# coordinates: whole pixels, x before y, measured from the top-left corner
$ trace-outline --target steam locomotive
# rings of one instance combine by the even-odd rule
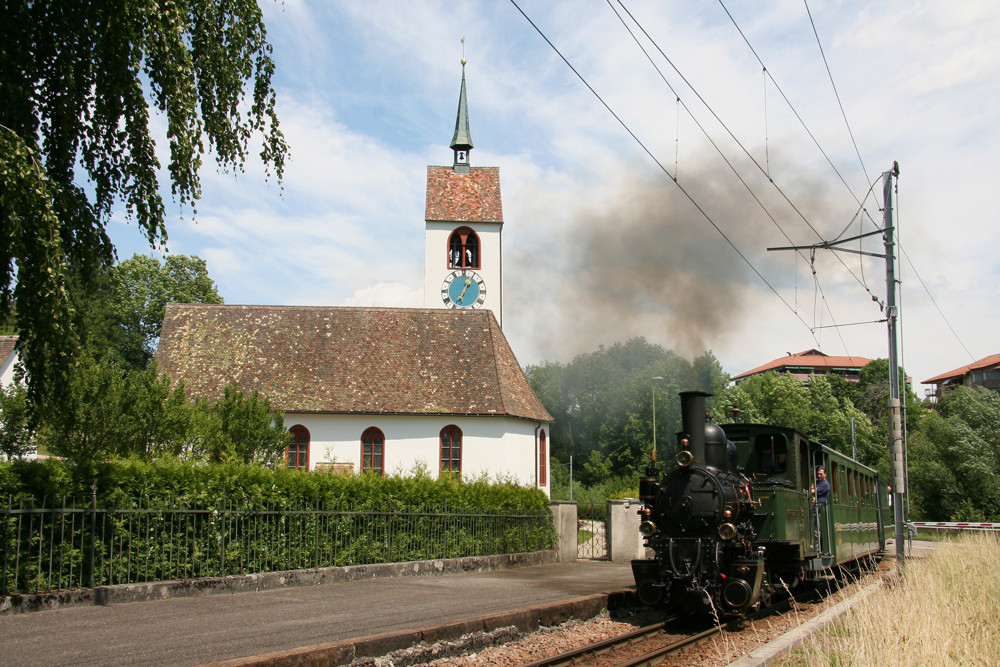
[[[707,421],[705,407],[708,394],[703,392],[681,392],[682,430],[677,436],[676,466],[662,474],[653,451],[653,460],[640,482],[640,532],[653,557],[631,562],[639,600],[651,606],[664,605],[686,613],[714,613],[720,617],[740,616],[766,603],[776,590],[803,582],[833,579],[838,570],[878,562],[885,554],[886,528],[891,522],[887,488],[872,469],[789,428],[758,424],[717,424]],[[827,502],[817,504],[813,496],[815,470],[825,467],[831,487]]]

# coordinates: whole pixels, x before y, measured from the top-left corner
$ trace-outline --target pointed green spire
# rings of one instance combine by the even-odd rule
[[[471,139],[466,95],[465,60],[463,57],[462,62],[462,79],[458,111],[454,135],[450,145],[455,152],[455,166],[468,165],[468,151],[472,149],[474,145]]]

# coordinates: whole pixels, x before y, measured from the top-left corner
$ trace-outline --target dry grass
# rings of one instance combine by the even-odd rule
[[[806,666],[867,667],[875,665],[1000,665],[1000,635],[996,628],[1000,613],[1000,544],[995,536],[959,536],[942,543],[927,557],[907,562],[901,579],[871,596],[838,621],[777,661],[782,665]]]

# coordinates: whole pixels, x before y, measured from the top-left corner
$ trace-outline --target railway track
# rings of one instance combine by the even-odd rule
[[[552,656],[524,664],[520,667],[555,667],[565,665],[581,665],[607,667],[644,667],[659,664],[682,649],[699,643],[723,631],[725,626],[715,625],[697,633],[679,635],[669,630],[670,625],[681,618],[676,617]],[[750,621],[775,613],[781,613],[791,606],[792,600],[782,600],[749,616],[745,620]]]
[[[720,627],[714,627],[699,633],[670,641],[668,637],[667,626],[674,618],[627,633],[523,665],[522,667],[553,667],[563,665],[581,664],[593,665],[599,659],[599,664],[617,667],[639,667],[655,664],[664,657],[685,647],[703,640],[719,632]],[[647,644],[656,646],[647,650],[642,647]],[[621,654],[627,653],[628,658]]]

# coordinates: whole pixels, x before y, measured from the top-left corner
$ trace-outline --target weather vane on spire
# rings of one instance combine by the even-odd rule
[[[463,66],[463,68],[466,64],[465,51],[465,38],[464,35],[461,39],[462,49],[462,56],[461,63]]]

